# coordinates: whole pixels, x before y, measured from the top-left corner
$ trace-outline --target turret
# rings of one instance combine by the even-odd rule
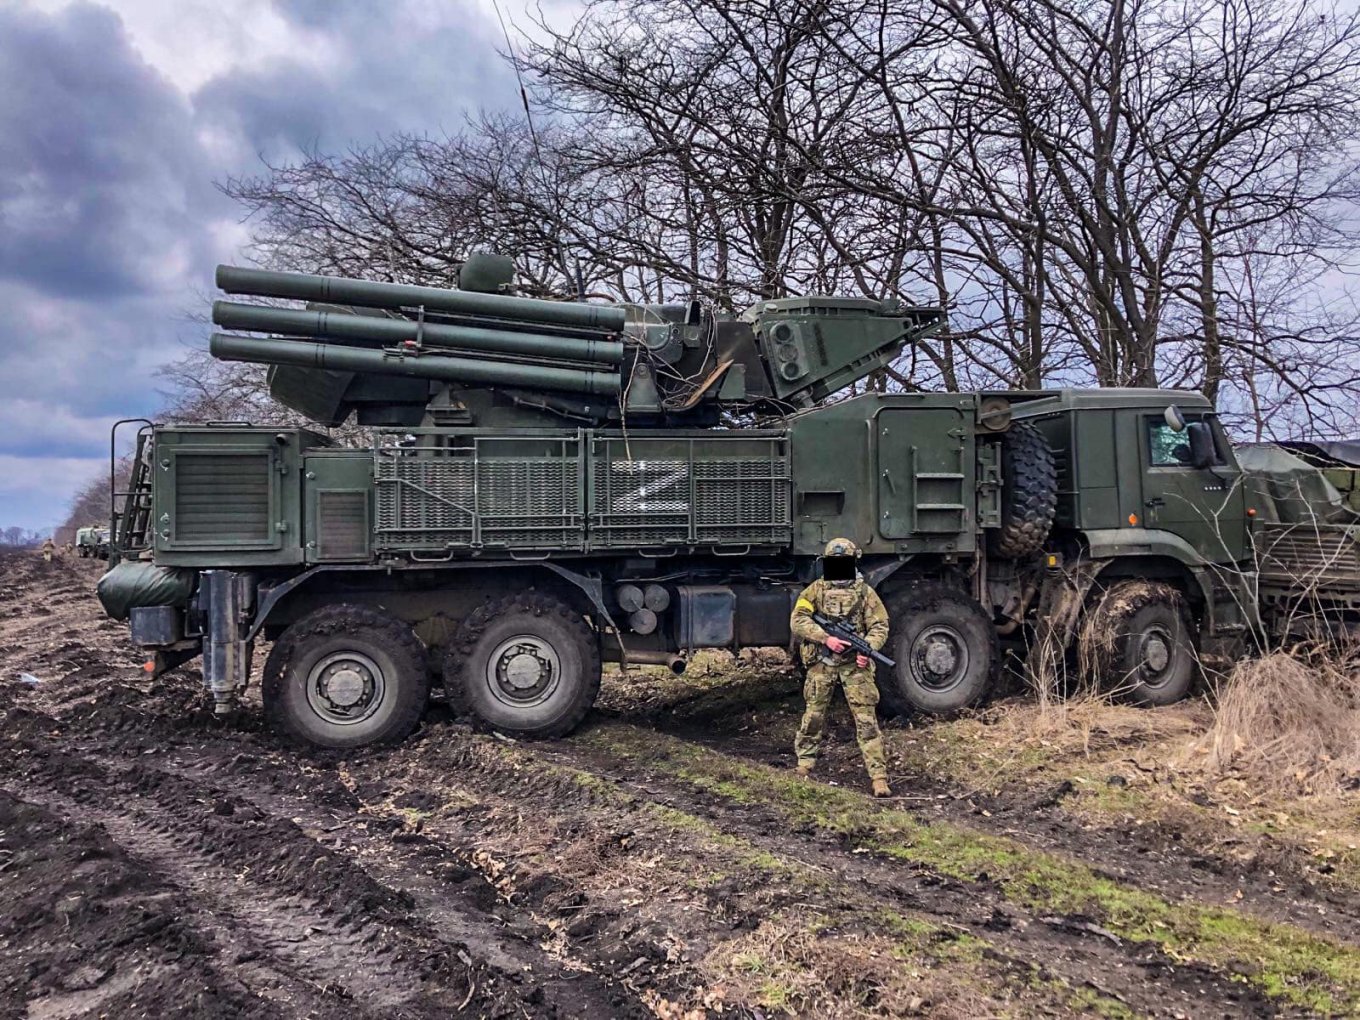
[[[304,309],[220,301],[214,304],[213,321],[224,328],[272,334],[268,339],[215,333],[210,350],[217,358],[268,364],[274,398],[323,424],[338,425],[354,414],[361,424],[385,425],[618,423],[691,426],[718,425],[722,410],[782,413],[812,404],[888,365],[907,344],[938,330],[944,321],[941,309],[862,299],[807,297],[760,302],[736,320],[719,319],[701,305],[610,305],[539,300],[508,295],[510,262],[484,254],[464,263],[460,290],[219,266],[216,283],[227,293],[306,302]]]

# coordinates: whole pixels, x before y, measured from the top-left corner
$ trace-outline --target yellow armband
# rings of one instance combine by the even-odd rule
[[[810,612],[814,612],[815,608],[814,604],[806,598],[800,597],[796,602],[795,607],[795,611],[805,609]]]

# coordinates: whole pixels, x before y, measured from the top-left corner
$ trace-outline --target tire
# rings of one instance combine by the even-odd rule
[[[424,648],[406,624],[377,610],[341,603],[319,609],[288,627],[274,645],[264,667],[262,689],[266,718],[275,731],[295,741],[322,748],[343,749],[397,743],[409,735],[417,725],[428,700],[429,684]]]
[[[1010,559],[1022,558],[1040,551],[1047,539],[1056,515],[1058,484],[1056,461],[1049,444],[1037,427],[1030,422],[1017,422],[1004,434],[1001,441],[1002,471],[1001,527],[988,532],[988,547],[993,556]]]
[[[560,737],[576,729],[594,704],[600,687],[601,667],[597,638],[580,614],[555,597],[530,591],[490,602],[475,610],[451,642],[444,661],[444,685],[451,704],[461,713],[474,716],[493,730],[534,738]]]
[[[1198,661],[1188,614],[1180,592],[1165,583],[1131,580],[1118,583],[1104,591],[1088,613],[1079,638],[1078,655],[1085,681],[1132,703],[1145,706],[1165,706],[1181,701],[1189,693],[1198,674]]]
[[[892,599],[889,607],[891,629],[886,651],[897,663],[896,669],[878,668],[878,683],[883,704],[902,715],[911,709],[933,715],[946,715],[981,703],[993,690],[1000,660],[999,643],[993,623],[976,601],[954,588],[937,582],[918,586]]]

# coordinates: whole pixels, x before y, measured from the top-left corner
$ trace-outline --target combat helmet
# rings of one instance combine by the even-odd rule
[[[849,586],[858,579],[857,562],[861,555],[859,549],[851,540],[844,538],[833,538],[825,547],[822,559],[822,569],[823,579],[834,586]]]

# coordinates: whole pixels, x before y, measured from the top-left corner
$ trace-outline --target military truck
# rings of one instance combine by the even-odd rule
[[[110,548],[110,531],[107,527],[96,525],[91,525],[77,529],[75,537],[75,549],[78,556],[82,558],[91,558],[108,559]]]
[[[944,326],[942,309],[894,301],[812,296],[763,301],[731,319],[700,305],[608,305],[513,297],[508,259],[470,258],[454,290],[219,266],[218,287],[276,303],[217,302],[217,325],[268,336],[213,335],[215,357],[268,364],[271,395],[306,421],[294,427],[139,422],[130,486],[114,497],[113,567],[98,586],[103,603],[162,672],[202,655],[204,685],[218,713],[231,713],[248,683],[256,643],[272,642],[261,679],[266,714],[283,733],[318,746],[345,747],[399,740],[415,727],[435,686],[454,707],[505,733],[554,737],[578,725],[596,698],[603,662],[664,665],[679,673],[695,649],[788,646],[790,607],[830,537],[849,536],[862,548],[861,570],[890,607],[892,668],[879,671],[884,704],[895,711],[952,712],[985,699],[997,681],[1003,643],[1045,669],[1074,670],[1148,705],[1184,697],[1203,653],[1236,654],[1251,642],[1275,639],[1301,618],[1268,588],[1317,551],[1261,500],[1285,494],[1250,488],[1211,406],[1197,393],[1161,390],[887,393],[873,384],[903,349]],[[1307,616],[1329,627],[1352,626],[1360,599],[1360,558],[1339,517],[1324,599]],[[1257,568],[1256,536],[1268,533],[1276,574]],[[320,431],[342,426],[367,437],[356,447]]]

